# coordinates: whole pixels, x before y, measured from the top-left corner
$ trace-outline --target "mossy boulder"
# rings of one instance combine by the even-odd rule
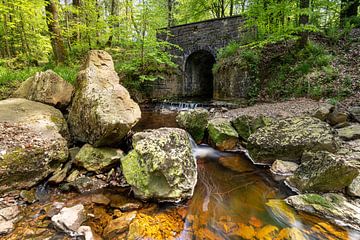
[[[134,192],[137,197],[144,200],[153,199],[160,201],[180,201],[191,197],[193,193],[197,180],[197,168],[196,161],[193,155],[191,144],[188,133],[182,129],[172,128],[161,128],[154,130],[149,130],[144,132],[136,133],[133,137],[133,150],[121,160],[122,168],[126,181],[130,184]]]
[[[63,110],[70,104],[74,88],[71,84],[67,82],[57,74],[51,70],[48,70],[44,72],[39,72],[22,83],[20,87],[14,92],[13,97],[25,98],[30,100],[48,104]]]
[[[75,164],[84,168],[88,171],[98,172],[108,170],[113,164],[118,163],[123,156],[122,150],[118,149],[110,148],[106,147],[96,148],[89,144],[85,144],[80,150],[76,156],[74,162]]]
[[[30,188],[38,183],[55,171],[60,165],[68,159],[68,151],[67,142],[64,136],[68,137],[67,125],[60,111],[50,106],[44,104],[23,99],[8,99],[0,102],[0,192],[4,192],[13,190]]]
[[[356,121],[360,123],[360,106],[353,106],[355,107],[351,107],[349,110],[349,111],[351,115]]]
[[[241,115],[232,120],[231,122],[238,134],[243,140],[247,141],[250,135],[260,128],[270,124],[273,120],[272,118],[264,116],[259,116],[255,117],[246,115]]]
[[[299,167],[295,172],[293,176],[290,177],[286,180],[289,185],[297,189],[301,192],[331,192],[343,190],[343,189],[351,184],[353,180],[359,173],[358,169],[349,162],[346,156],[333,154],[325,151],[320,151],[315,153],[308,152],[304,154],[302,161]]]
[[[360,139],[360,124],[353,124],[355,125],[350,125],[350,126],[338,129],[337,130],[338,136],[342,139],[346,141],[354,140],[359,139]]]
[[[198,109],[192,109],[187,111],[183,111],[178,114],[176,118],[176,120],[179,126],[187,131],[193,138],[197,143],[201,143],[204,137],[205,131],[207,127],[208,123],[209,113],[206,109],[196,108]]]
[[[360,231],[360,206],[359,202],[350,200],[346,198],[342,195],[333,193],[328,193],[323,195],[315,194],[306,194],[291,196],[286,199],[286,203],[298,210],[310,213],[319,216],[324,217],[336,224],[344,225]]]
[[[335,152],[338,148],[338,142],[336,138],[333,134],[332,129],[328,124],[318,119],[310,117],[292,117],[274,122],[269,125],[259,129],[249,137],[247,147],[251,156],[256,163],[267,164],[272,164],[275,160],[294,161],[299,161],[301,158],[304,151],[318,151],[323,150],[331,152]]]
[[[89,52],[81,71],[79,73],[75,85],[76,90],[70,110],[68,120],[70,129],[75,139],[81,142],[89,143],[96,147],[116,144],[125,137],[130,130],[139,120],[141,116],[141,112],[139,106],[130,97],[129,93],[123,86],[119,84],[119,77],[114,69],[114,65],[111,57],[107,52],[94,50]]]
[[[231,123],[228,119],[222,118],[216,118],[209,121],[208,128],[210,144],[214,147],[222,151],[227,150],[231,150],[235,148],[238,142],[238,138],[239,136],[236,130],[232,127]]]

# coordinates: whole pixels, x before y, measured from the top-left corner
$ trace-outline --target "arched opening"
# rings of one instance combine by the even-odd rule
[[[200,50],[193,53],[187,58],[185,68],[185,86],[184,90],[186,95],[194,97],[211,98],[213,97],[213,79],[212,68],[215,63],[215,57],[209,52],[204,50]]]

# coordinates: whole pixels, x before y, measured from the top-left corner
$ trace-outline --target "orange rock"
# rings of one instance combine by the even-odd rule
[[[331,240],[332,239],[342,240],[342,239],[346,240],[349,239],[347,231],[339,228],[340,229],[337,229],[333,226],[325,222],[319,222],[319,223],[315,225],[310,229],[320,237],[326,238]]]
[[[249,224],[257,228],[263,227],[262,226],[263,224],[261,220],[253,216],[252,216],[249,221]]]
[[[299,229],[295,228],[285,228],[281,230],[279,234],[275,239],[276,240],[306,240],[305,236],[303,234]]]
[[[257,239],[262,240],[273,240],[277,235],[279,231],[278,227],[271,225],[265,225],[261,230],[257,232],[256,237]]]
[[[251,226],[246,225],[242,223],[239,223],[238,225],[238,229],[228,235],[231,237],[239,237],[243,239],[252,239],[254,238],[256,233],[253,227]]]
[[[206,228],[201,228],[200,230],[195,233],[196,237],[196,239],[200,239],[213,240],[222,240],[222,238],[221,237],[217,235],[213,232]]]
[[[109,239],[113,239],[118,235],[122,234],[123,233],[128,229],[130,224],[135,218],[137,213],[135,212],[130,212],[122,215],[121,217],[111,221],[109,223],[104,230],[103,235],[105,238]]]

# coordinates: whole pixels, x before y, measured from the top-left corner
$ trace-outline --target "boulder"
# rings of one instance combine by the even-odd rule
[[[356,121],[360,123],[360,106],[356,106],[351,108],[350,107],[349,111],[351,115]]]
[[[272,118],[263,116],[256,116],[256,117],[248,115],[241,115],[232,120],[231,122],[238,134],[243,140],[247,141],[250,135],[260,128],[270,124],[273,120]]]
[[[347,141],[353,140],[360,139],[360,124],[355,124],[347,127],[341,128],[336,130],[338,134],[339,137],[344,140]]]
[[[133,137],[133,150],[121,160],[123,173],[126,180],[131,186],[136,196],[141,199],[145,200],[154,198],[159,201],[179,201],[192,197],[197,180],[197,166],[195,157],[193,156],[191,144],[188,133],[182,129],[172,128],[161,128],[154,130],[149,130],[144,132],[136,133]]]
[[[271,172],[276,175],[285,176],[289,176],[293,174],[299,166],[297,163],[287,161],[277,160],[272,164],[272,165],[270,169]]]
[[[328,115],[327,121],[328,121],[330,125],[334,126],[335,125],[341,124],[346,122],[348,118],[348,115],[344,112],[342,112],[335,108],[335,110]]]
[[[9,233],[13,231],[14,227],[14,223],[19,220],[18,214],[19,216],[20,211],[18,206],[14,205],[15,206],[11,206],[0,209],[0,235],[4,235]]]
[[[348,195],[356,197],[360,197],[360,175],[358,176],[354,179],[353,179],[352,183],[348,186],[347,191]]]
[[[299,167],[295,172],[293,176],[289,177],[286,181],[292,187],[302,192],[330,192],[339,191],[350,185],[353,180],[358,174],[358,169],[350,163],[347,155],[337,155],[324,151],[320,151],[315,153],[308,152],[303,155],[302,162]]]
[[[129,93],[123,86],[119,84],[119,78],[114,69],[114,65],[111,57],[106,51],[90,51],[82,68],[78,75],[76,82],[76,90],[70,110],[68,120],[70,129],[75,139],[81,142],[89,143],[96,147],[116,144],[126,136],[129,131],[139,120],[141,116],[141,112],[139,106],[130,97]]]
[[[209,112],[205,109],[199,108],[195,108],[197,109],[191,109],[187,111],[183,111],[178,114],[176,118],[176,121],[180,127],[184,129],[192,136],[195,141],[195,142],[199,143],[203,140],[205,132],[206,129],[208,124]]]
[[[326,121],[326,120],[329,116],[332,111],[333,111],[334,107],[333,105],[324,103],[326,104],[322,104],[313,112],[312,116],[315,118],[317,118],[322,121]]]
[[[108,183],[102,180],[95,177],[92,177],[83,176],[79,177],[75,177],[77,178],[75,180],[68,183],[64,184],[60,187],[61,190],[68,191],[72,189],[74,189],[80,193],[82,194],[96,191],[104,188],[108,186]]]
[[[107,147],[95,148],[88,144],[85,144],[78,153],[75,157],[75,164],[84,168],[88,171],[98,172],[108,170],[113,164],[118,163],[123,156],[123,152],[119,149],[109,148]]]
[[[228,120],[224,118],[217,118],[209,121],[208,127],[210,144],[221,151],[227,150],[231,150],[235,148],[238,142],[238,138],[239,136],[237,132],[232,126],[229,120]]]
[[[129,229],[129,226],[131,223],[135,218],[137,214],[137,212],[128,212],[130,213],[125,213],[120,217],[110,221],[104,230],[103,235],[106,239],[116,239],[116,238],[119,234],[123,233]]]
[[[338,148],[338,143],[335,136],[332,133],[331,127],[326,123],[318,119],[310,117],[294,117],[281,120],[259,129],[249,137],[247,147],[251,157],[253,158],[254,162],[261,164],[272,164],[277,159],[287,161],[299,161],[304,151],[314,151],[325,150],[331,152],[335,152]]]
[[[21,98],[25,98],[30,100],[39,102],[50,105],[63,110],[70,104],[74,88],[71,84],[67,82],[57,74],[51,70],[48,70],[44,72],[39,72],[22,83],[20,87],[14,92],[13,97]]]
[[[7,99],[0,102],[0,192],[4,192],[10,190],[30,188],[38,183],[55,171],[60,165],[68,159],[68,151],[67,142],[65,138],[69,136],[66,123],[61,112],[53,107],[44,104],[23,99]]]
[[[360,203],[357,201],[351,201],[343,196],[343,195],[331,193],[328,193],[323,195],[313,194],[307,194],[291,196],[286,199],[286,202],[293,207],[298,210],[303,211],[323,217],[336,224],[347,226],[359,231],[360,229]]]
[[[79,229],[81,225],[86,219],[85,216],[86,218],[84,207],[81,203],[72,207],[65,207],[61,209],[60,213],[56,214],[57,215],[52,216],[51,220],[55,227],[63,231],[71,234],[75,233]]]

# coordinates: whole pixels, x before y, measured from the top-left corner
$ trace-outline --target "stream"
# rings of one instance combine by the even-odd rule
[[[118,215],[118,210],[114,210],[112,202],[132,203],[142,204],[142,209],[138,210],[138,216],[136,220],[139,224],[136,230],[148,237],[131,239],[208,239],[212,240],[223,239],[266,239],[346,239],[355,240],[360,239],[359,233],[340,226],[336,226],[323,219],[296,211],[286,205],[282,200],[293,193],[282,183],[274,181],[268,169],[260,166],[254,166],[244,152],[219,152],[206,145],[194,146],[194,153],[197,158],[198,166],[198,182],[192,198],[187,202],[175,205],[170,204],[141,203],[131,197],[131,193],[126,190],[117,191],[109,190],[101,190],[101,194],[108,197],[112,203],[108,206],[94,205],[92,201],[94,194],[62,193],[57,189],[47,190],[49,196],[42,201],[26,207],[23,213],[23,217],[16,227],[14,232],[4,239],[71,239],[64,235],[57,233],[51,227],[49,219],[50,214],[58,204],[69,206],[80,203],[84,204],[90,217],[86,223],[90,226],[97,235],[101,236],[107,223]],[[176,127],[175,117],[176,113],[172,112],[165,114],[158,112],[148,112],[144,111],[141,120],[134,130],[138,131],[151,128],[168,127]],[[121,234],[115,238],[103,238],[106,239],[125,239],[126,234]],[[31,231],[32,235],[25,235]]]

